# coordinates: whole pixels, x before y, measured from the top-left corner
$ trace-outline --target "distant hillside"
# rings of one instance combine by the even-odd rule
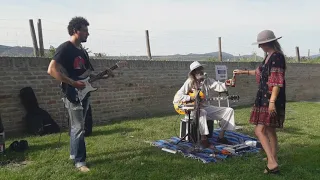
[[[0,45],[0,54],[6,51],[12,47]]]
[[[209,52],[211,53],[197,54],[191,53],[184,55],[179,54],[164,56],[157,56],[153,57],[153,59],[157,59],[174,60],[179,60],[194,61],[199,60],[197,61],[208,60],[217,61],[219,58],[219,52]],[[236,61],[246,59],[250,59],[254,60],[256,58],[257,61],[262,60],[263,58],[259,56],[249,55],[235,56],[231,54],[224,52],[222,52],[222,60],[225,61]]]
[[[192,61],[199,60],[197,61],[206,60],[218,60],[219,54],[219,52],[209,52],[211,53],[197,54],[191,53],[184,55],[179,54],[163,56],[153,56],[153,59],[158,60],[177,60]],[[0,56],[6,56],[17,57],[21,56],[30,57],[34,56],[33,53],[33,49],[32,47],[28,47],[14,46],[15,47],[0,45]],[[224,61],[235,61],[241,59],[253,59],[257,58],[257,60],[263,59],[262,58],[262,57],[251,55],[234,56],[234,55],[224,52],[222,52],[222,56]],[[113,56],[106,56],[100,58],[113,59],[123,58],[134,59],[147,59],[147,56],[131,56],[127,57]],[[46,53],[49,50],[45,50]]]
[[[33,48],[31,47],[26,47],[16,46],[12,47],[10,46],[6,46],[0,45],[0,56],[25,56],[29,57],[33,56]]]
[[[313,55],[309,57],[313,59],[314,58],[319,58],[320,56],[320,54],[315,54],[317,55]]]

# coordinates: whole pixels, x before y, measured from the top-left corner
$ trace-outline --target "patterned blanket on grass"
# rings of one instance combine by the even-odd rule
[[[181,154],[185,157],[195,159],[203,162],[204,163],[218,162],[219,160],[223,160],[231,156],[240,156],[246,153],[256,153],[260,151],[260,148],[254,147],[250,147],[250,149],[244,150],[238,153],[227,154],[223,153],[225,147],[229,147],[226,145],[217,143],[217,138],[220,130],[215,130],[213,133],[212,138],[209,138],[210,143],[212,143],[216,147],[216,151],[208,148],[201,148],[195,151],[195,143],[183,141],[179,142],[180,138],[176,137],[172,137],[166,140],[159,140],[152,142],[152,145],[157,147],[161,149],[163,148],[168,149]],[[225,136],[232,145],[243,144],[246,140],[253,141],[258,141],[257,139],[241,133],[237,132],[229,132],[225,132]]]

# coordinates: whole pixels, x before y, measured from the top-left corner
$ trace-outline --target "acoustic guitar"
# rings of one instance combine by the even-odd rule
[[[194,110],[195,106],[195,102],[193,101],[188,101],[186,102],[182,102],[174,103],[174,108],[177,113],[181,115],[185,115],[187,110],[188,111]],[[226,100],[228,99],[231,100],[238,100],[240,99],[239,95],[233,95],[217,97],[206,98],[204,93],[201,90],[199,93],[200,100],[201,102],[206,101]],[[190,99],[194,99],[196,95],[196,92],[189,92],[188,95],[192,98]]]

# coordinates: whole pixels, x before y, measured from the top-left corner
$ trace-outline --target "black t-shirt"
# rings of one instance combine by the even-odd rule
[[[63,66],[66,71],[67,71],[68,75],[68,77],[74,80],[78,80],[81,75],[88,70],[93,70],[92,66],[89,60],[89,57],[87,53],[84,49],[79,49],[74,46],[70,41],[66,41],[59,46],[57,48],[54,56],[53,59]]]
[[[83,79],[88,77],[87,76],[91,73],[90,72],[85,75],[86,77],[79,77],[84,74],[87,70],[92,71],[94,70],[89,60],[89,57],[87,52],[83,49],[79,49],[74,46],[70,41],[66,41],[59,46],[57,48],[54,56],[53,59],[59,63],[65,70],[67,74],[67,76],[75,81]],[[61,86],[62,90],[70,101],[76,103],[76,92],[74,88],[69,85],[65,83],[61,83]],[[90,95],[90,93],[88,93],[88,98]]]

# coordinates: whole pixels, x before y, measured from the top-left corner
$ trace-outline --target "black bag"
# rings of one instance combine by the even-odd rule
[[[34,135],[42,135],[61,132],[60,131],[60,129],[58,125],[52,118],[48,112],[39,107],[37,99],[33,90],[31,87],[25,87],[20,90],[20,94],[19,95],[21,104],[23,105],[27,113],[24,119],[26,122],[27,128],[27,132]]]
[[[35,135],[39,135],[41,136],[47,134],[57,133],[60,132],[60,129],[58,125],[52,118],[49,113],[41,108],[39,108],[35,110],[26,114],[25,119],[27,125],[27,129],[28,133]]]
[[[23,105],[27,112],[33,111],[34,110],[38,108],[39,108],[38,102],[34,92],[32,88],[30,87],[25,87],[20,90],[20,94],[19,95],[21,104]]]

